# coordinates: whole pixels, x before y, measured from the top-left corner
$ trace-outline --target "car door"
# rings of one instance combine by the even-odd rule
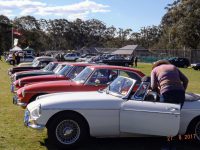
[[[139,94],[137,94],[139,88],[133,96],[138,95],[135,97],[131,98],[131,99],[124,102],[121,107],[120,114],[120,132],[134,133],[139,134],[151,135],[164,136],[176,136],[179,130],[180,118],[180,104],[176,104],[157,102],[141,100],[140,97],[145,95],[146,94],[140,91],[139,90]]]

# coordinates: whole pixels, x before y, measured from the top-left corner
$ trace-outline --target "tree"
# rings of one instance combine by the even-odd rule
[[[12,30],[11,32],[12,26],[11,21],[8,19],[9,18],[3,15],[0,15],[0,51],[6,51],[10,49],[12,45]]]

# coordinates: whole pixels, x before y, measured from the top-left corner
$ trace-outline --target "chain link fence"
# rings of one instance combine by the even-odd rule
[[[179,49],[169,49],[167,50],[150,50],[151,54],[148,56],[141,56],[141,57],[139,56],[141,61],[144,62],[152,62],[162,59],[167,59],[173,57],[182,57],[187,58],[189,59],[191,63],[200,62],[200,50],[195,50],[185,49],[187,50]]]

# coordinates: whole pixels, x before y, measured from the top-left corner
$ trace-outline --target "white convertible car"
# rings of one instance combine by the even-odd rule
[[[37,100],[29,104],[25,112],[24,120],[24,124],[29,127],[36,129],[42,129],[46,127],[48,130],[48,139],[60,147],[64,147],[64,148],[76,145],[87,139],[88,136],[101,137],[124,137],[153,136],[171,136],[187,134],[194,135],[196,140],[200,140],[200,95],[194,94],[186,94],[186,100],[181,111],[179,104],[164,103],[156,100],[160,99],[156,93],[148,90],[149,86],[149,81],[142,82],[137,91],[134,94],[133,89],[136,81],[132,79],[120,76],[109,85],[107,89],[95,92],[74,92],[50,94],[37,97]]]

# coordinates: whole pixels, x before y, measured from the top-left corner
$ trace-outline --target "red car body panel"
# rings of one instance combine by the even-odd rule
[[[44,82],[49,81],[64,80],[69,80],[69,78],[65,77],[65,76],[53,74],[54,75],[35,76],[37,77],[26,77],[22,79],[21,79],[21,85],[19,85],[19,82],[20,80],[16,80],[13,84],[18,88],[20,88],[27,84],[31,84],[35,82]]]

